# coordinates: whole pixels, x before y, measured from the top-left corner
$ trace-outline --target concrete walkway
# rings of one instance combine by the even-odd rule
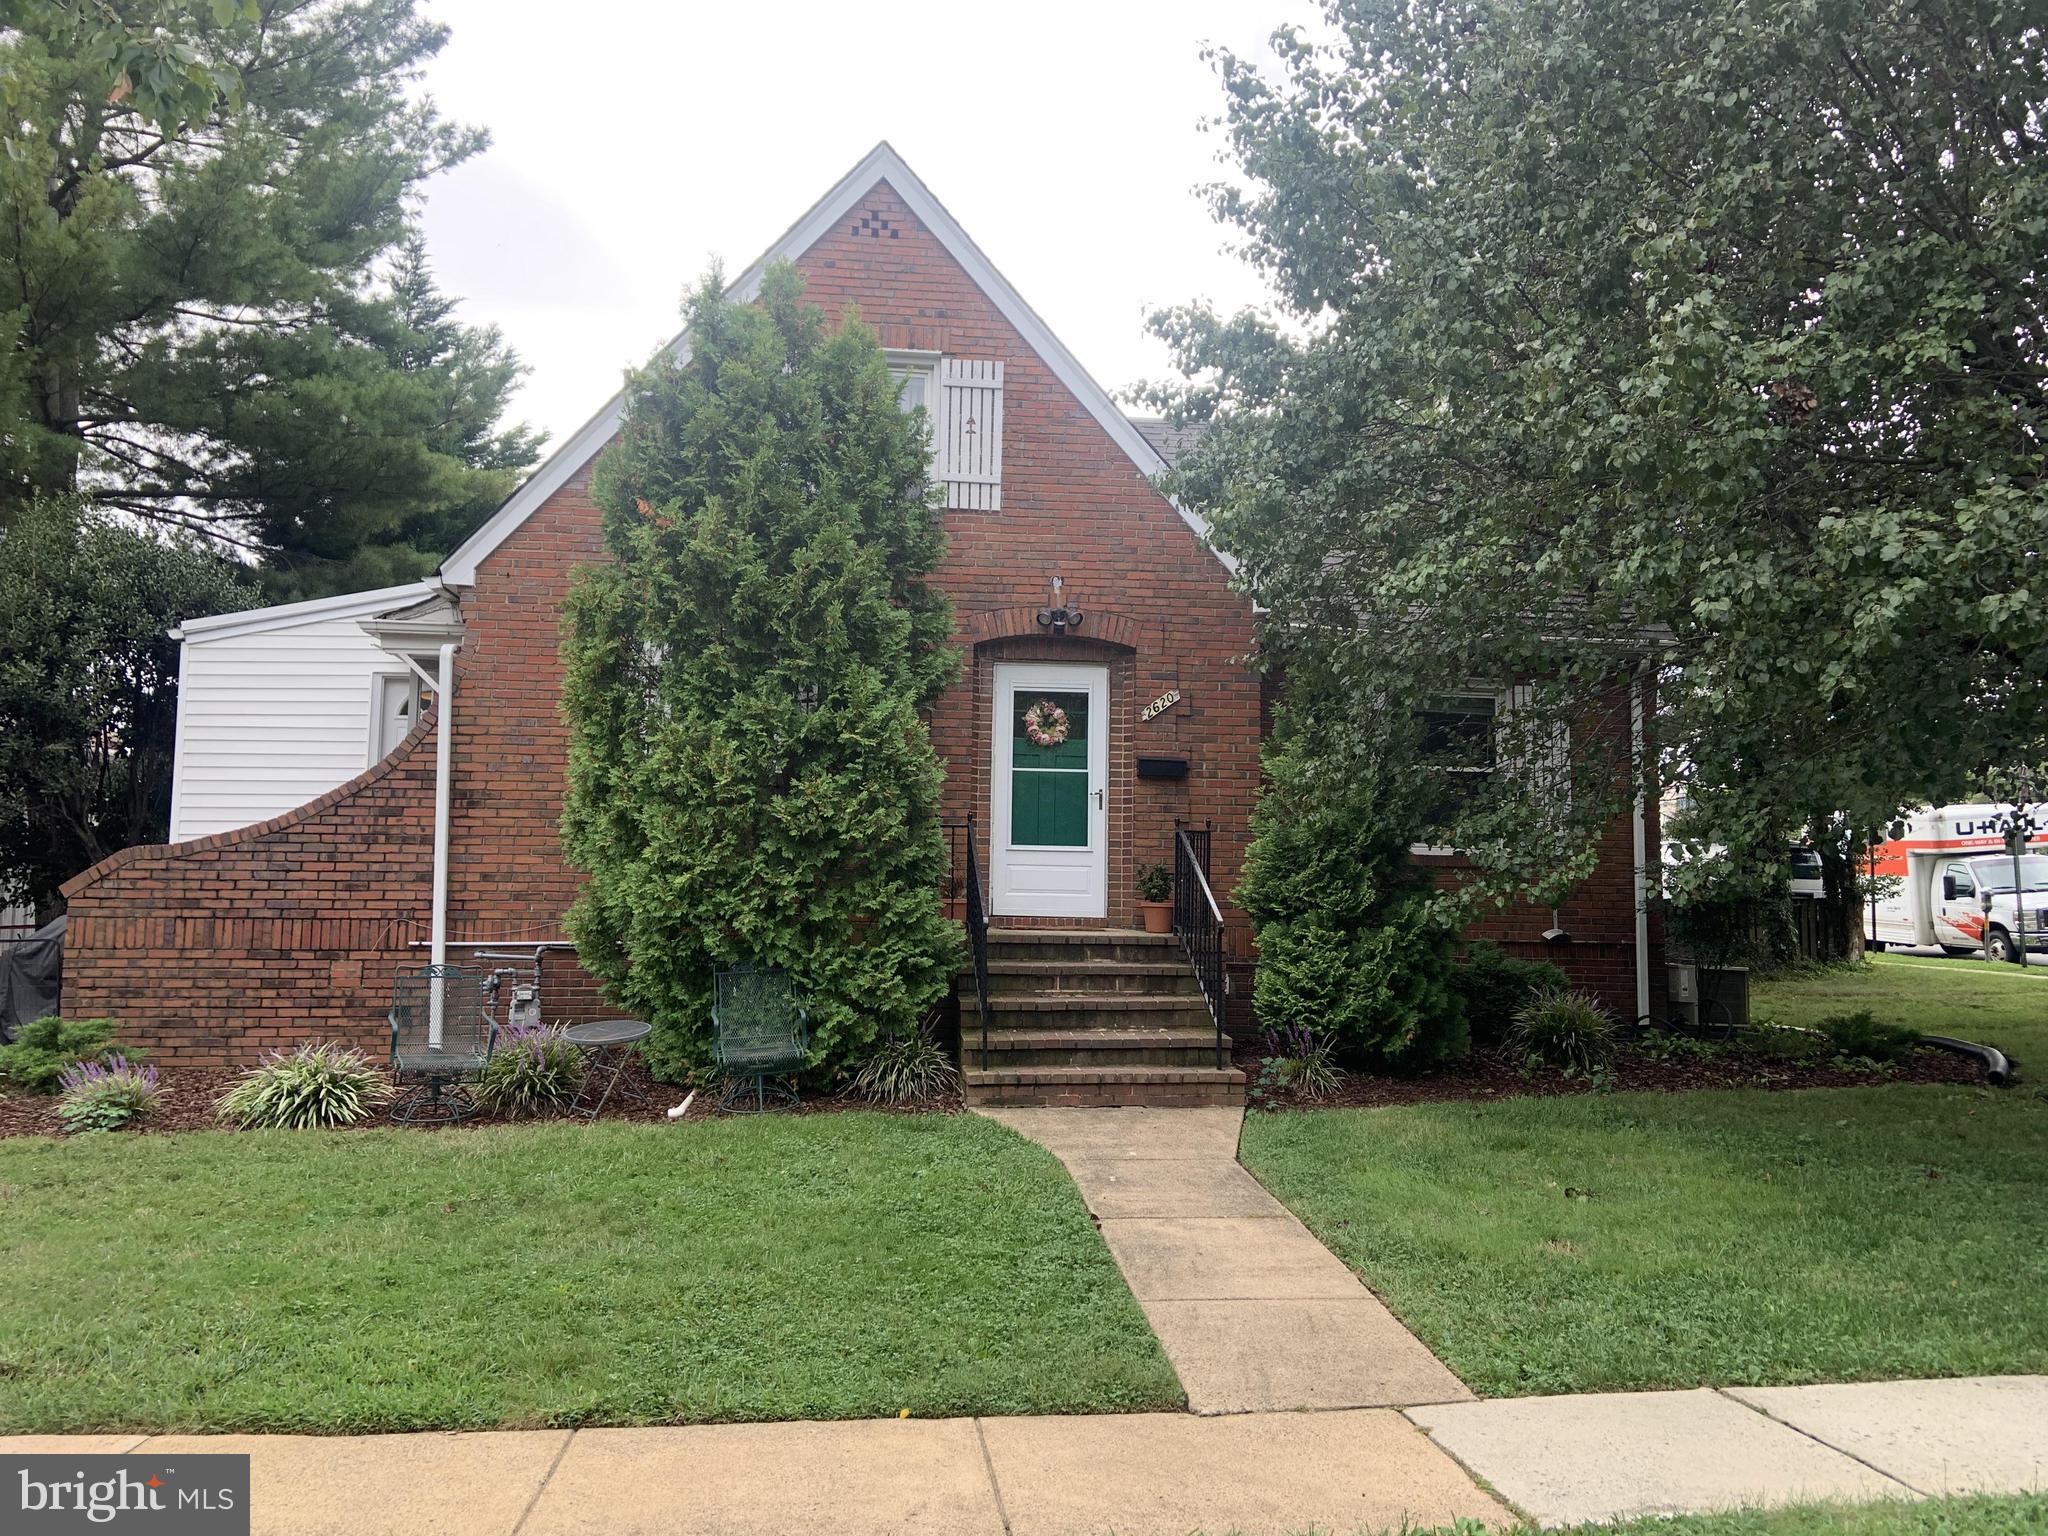
[[[1066,1165],[1198,1414],[1415,1405],[1469,1400],[1472,1394],[1374,1295],[1236,1161],[1242,1110],[1220,1109],[991,1109],[982,1112],[1051,1150]]]
[[[1597,1395],[1445,1404],[1408,1410],[883,1421],[341,1437],[56,1436],[0,1438],[0,1452],[111,1452],[158,1459],[203,1451],[251,1454],[253,1531],[264,1536],[723,1536],[1069,1536],[1303,1536],[1429,1528],[1467,1517],[1502,1529],[1524,1517],[1544,1525],[1821,1500],[1910,1499],[1943,1492],[2026,1492],[2048,1487],[2048,1376],[1791,1388]]]
[[[1543,1526],[1740,1507],[1838,1500],[1847,1502],[1969,1493],[2021,1493],[2048,1489],[2048,1377],[2035,1376],[1504,1399],[1410,1409],[1407,1416],[1519,1511]]]

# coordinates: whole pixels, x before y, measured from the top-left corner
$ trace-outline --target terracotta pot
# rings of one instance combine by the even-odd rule
[[[1141,900],[1136,903],[1144,932],[1151,934],[1166,934],[1172,931],[1173,904],[1169,901],[1150,902]]]

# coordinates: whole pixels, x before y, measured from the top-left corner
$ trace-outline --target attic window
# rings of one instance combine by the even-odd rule
[[[890,349],[885,354],[892,376],[897,380],[900,406],[906,413],[920,407],[935,414],[938,401],[936,378],[942,358],[938,352]]]
[[[900,230],[892,225],[888,219],[880,213],[870,210],[862,214],[858,221],[851,225],[849,233],[856,237],[865,237],[879,240],[885,238],[893,240],[900,237]]]

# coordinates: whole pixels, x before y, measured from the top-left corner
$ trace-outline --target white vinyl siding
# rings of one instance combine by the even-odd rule
[[[934,476],[944,484],[946,508],[993,511],[1001,509],[1001,491],[1004,366],[1003,362],[948,357],[939,362],[938,397],[933,415]]]
[[[363,632],[358,613],[343,613],[275,629],[258,629],[211,638],[195,633],[183,645],[170,841],[176,842],[249,825],[297,808],[363,772],[371,750],[374,679],[391,671],[394,659]]]

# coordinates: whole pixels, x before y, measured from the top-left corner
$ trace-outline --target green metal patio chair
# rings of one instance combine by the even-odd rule
[[[464,967],[430,965],[400,970],[395,980],[393,1004],[388,1015],[391,1034],[390,1064],[394,1082],[401,1090],[390,1111],[391,1118],[406,1123],[448,1123],[466,1118],[476,1107],[466,1085],[475,1080],[494,1048],[499,1028],[488,1004],[496,982],[490,973]]]
[[[787,972],[741,967],[719,972],[715,976],[714,1055],[724,1081],[719,1108],[733,1112],[765,1110],[771,1097],[792,1104],[796,1102],[795,1074],[806,1064],[808,1048],[805,1011],[795,1000]],[[744,1104],[751,1084],[753,1106]]]

